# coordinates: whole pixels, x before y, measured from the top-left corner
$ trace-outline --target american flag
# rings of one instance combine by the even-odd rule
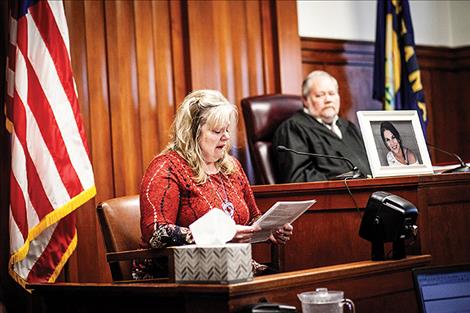
[[[10,248],[9,271],[12,277],[22,285],[37,282],[54,282],[77,244],[74,210],[94,196],[96,192],[85,132],[79,111],[79,105],[71,66],[68,30],[62,1],[30,1],[12,1],[9,35],[10,43],[7,64],[7,97],[5,108],[7,119],[7,127],[11,134],[10,211]]]

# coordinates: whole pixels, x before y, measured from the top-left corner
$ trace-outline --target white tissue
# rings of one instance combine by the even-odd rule
[[[215,208],[208,212],[189,226],[197,246],[198,245],[220,245],[224,244],[232,239],[236,232],[236,227],[235,223],[226,213],[219,209]]]

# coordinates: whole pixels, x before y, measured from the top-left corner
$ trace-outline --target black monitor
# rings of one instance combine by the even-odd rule
[[[401,197],[382,191],[377,191],[372,194],[369,199],[362,218],[359,233],[361,237],[371,242],[372,248],[372,260],[385,260],[384,249],[384,243],[389,242],[393,242],[393,259],[401,259],[406,256],[405,249],[405,239],[417,234],[417,229],[416,222],[418,214],[418,210],[412,203]]]
[[[412,270],[414,286],[419,308],[421,313],[440,313],[444,312],[451,313],[455,313],[470,312],[470,264],[462,264],[458,265],[433,267],[417,268]]]

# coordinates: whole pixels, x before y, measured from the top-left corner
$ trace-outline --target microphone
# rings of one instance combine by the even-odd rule
[[[300,155],[328,158],[333,159],[337,159],[345,161],[349,166],[351,169],[350,171],[336,176],[334,177],[338,179],[353,178],[358,178],[362,176],[363,176],[359,169],[352,163],[352,161],[344,157],[327,155],[324,154],[312,153],[297,151],[286,147],[282,145],[280,145],[276,147],[277,151],[284,152],[291,152]]]
[[[459,161],[460,164],[461,165],[456,168],[443,171],[442,173],[449,173],[466,172],[470,172],[470,167],[455,153],[449,152],[439,148],[431,144],[427,143],[426,142],[427,146],[428,146],[436,150],[451,156],[455,158]]]

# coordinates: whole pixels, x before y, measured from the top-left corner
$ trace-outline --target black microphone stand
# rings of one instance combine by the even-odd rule
[[[359,169],[348,159],[344,157],[335,156],[312,153],[298,151],[288,148],[284,146],[280,145],[275,148],[279,151],[288,152],[286,151],[291,152],[300,155],[311,156],[327,158],[339,159],[347,162],[347,163],[351,169],[351,171],[335,176],[332,178],[341,179],[350,179],[350,178],[354,179],[363,176]]]
[[[466,172],[470,172],[470,168],[457,154],[446,151],[435,146],[431,144],[427,143],[426,142],[427,146],[428,146],[436,150],[446,154],[452,156],[458,160],[460,164],[457,168],[451,169],[446,170],[441,173],[453,173]]]

